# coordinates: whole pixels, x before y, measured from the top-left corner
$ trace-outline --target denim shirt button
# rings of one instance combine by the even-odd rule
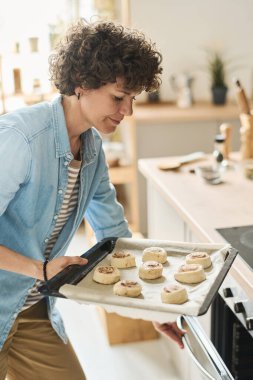
[[[57,213],[54,217],[54,219],[55,221],[58,217]]]
[[[66,166],[70,163],[67,161],[65,161],[64,164]]]
[[[47,238],[43,241],[46,243],[48,243],[49,239]]]
[[[62,194],[63,192],[62,188],[61,190],[60,188],[58,191],[58,194]]]

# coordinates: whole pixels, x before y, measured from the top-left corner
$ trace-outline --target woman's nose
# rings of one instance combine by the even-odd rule
[[[130,101],[123,102],[121,105],[120,109],[120,113],[125,116],[131,116],[133,112],[132,101],[133,100],[128,100]]]

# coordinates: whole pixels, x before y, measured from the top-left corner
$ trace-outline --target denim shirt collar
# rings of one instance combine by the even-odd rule
[[[53,100],[51,104],[54,135],[56,150],[56,158],[64,157],[65,156],[70,159],[73,159],[73,156],[71,152],[69,140],[63,106],[62,105],[62,96],[58,94]],[[95,144],[92,127],[85,132],[81,135],[83,151],[82,153],[84,161],[86,165],[92,162],[97,154]]]

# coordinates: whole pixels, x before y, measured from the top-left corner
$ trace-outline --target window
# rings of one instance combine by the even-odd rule
[[[106,19],[119,20],[119,10],[122,0],[25,0],[21,1],[17,0],[0,0],[0,34],[6,37],[0,40],[0,58],[2,62],[2,98],[6,104],[6,109],[10,110],[16,107],[15,97],[18,97],[18,104],[22,106],[29,103],[52,97],[53,88],[49,80],[48,67],[48,57],[59,39],[63,34],[70,23],[81,17],[83,17],[89,21],[96,19]],[[40,91],[40,97],[36,96]]]
[[[29,40],[30,46],[30,50],[32,53],[37,52],[38,52],[38,37],[30,37]]]

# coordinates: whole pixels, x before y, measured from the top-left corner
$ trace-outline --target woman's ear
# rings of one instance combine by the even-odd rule
[[[75,88],[75,93],[77,97],[79,93],[80,94],[79,97],[80,99],[80,96],[85,95],[90,91],[89,89],[85,89],[79,86]]]
[[[84,90],[79,86],[75,88],[75,95],[78,96],[79,94],[79,99],[80,97],[83,93]]]

